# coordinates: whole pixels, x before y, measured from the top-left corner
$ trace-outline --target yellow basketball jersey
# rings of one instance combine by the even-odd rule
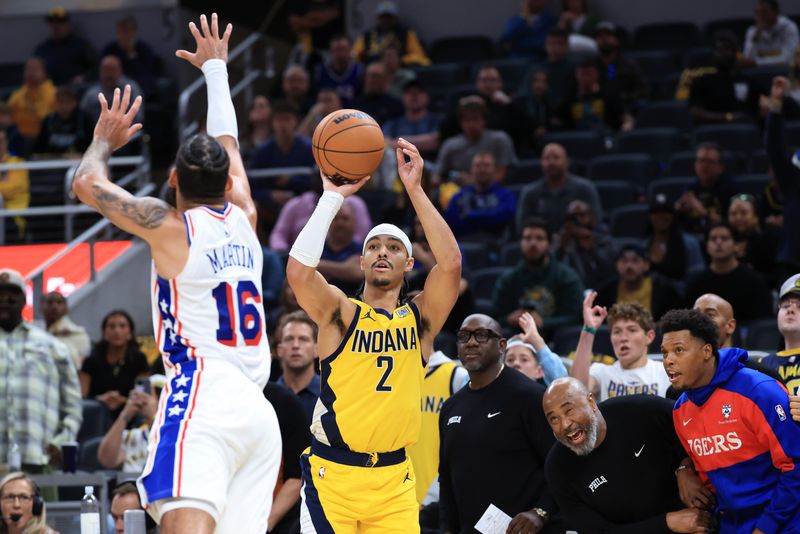
[[[408,449],[408,453],[411,458],[416,476],[416,494],[418,503],[422,503],[427,492],[438,473],[440,436],[438,425],[440,412],[443,404],[453,393],[453,378],[457,365],[453,362],[445,362],[437,366],[429,369],[422,386],[421,401],[422,420],[419,440]]]
[[[358,452],[388,452],[416,443],[420,430],[420,392],[425,370],[420,338],[420,314],[414,303],[405,304],[392,312],[376,309],[355,299],[351,299],[357,306],[356,314],[336,352],[321,362],[321,394],[312,420],[311,431],[315,438],[325,444]]]

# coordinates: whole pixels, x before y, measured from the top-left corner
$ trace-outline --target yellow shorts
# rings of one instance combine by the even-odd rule
[[[318,534],[393,533],[400,534],[419,533],[419,509],[415,492],[415,478],[412,465],[404,450],[378,455],[351,452],[326,446],[315,441],[301,456],[303,485],[302,489],[301,528],[303,534]]]

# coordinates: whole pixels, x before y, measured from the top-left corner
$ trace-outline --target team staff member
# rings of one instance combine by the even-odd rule
[[[787,534],[800,533],[800,428],[789,416],[789,398],[785,388],[777,381],[744,366],[748,354],[739,348],[717,350],[718,331],[712,320],[696,310],[671,310],[662,319],[662,349],[664,366],[674,387],[684,392],[675,404],[673,420],[676,431],[701,478],[716,494],[720,516],[721,533]]]
[[[672,401],[651,395],[638,395],[613,398],[599,405],[583,383],[574,378],[559,378],[545,392],[543,404],[545,415],[559,443],[552,448],[546,460],[545,469],[548,484],[569,527],[583,533],[685,533],[706,532],[711,519],[709,512],[683,506],[679,497],[685,494],[690,502],[697,497],[704,503],[713,502],[713,495],[701,483],[695,473],[688,469],[675,470],[684,456],[672,423]]]
[[[414,145],[399,138],[397,151],[398,173],[418,216],[437,264],[429,272],[423,291],[409,302],[405,302],[405,274],[413,268],[411,240],[396,226],[382,223],[370,231],[364,242],[360,264],[364,275],[364,287],[359,300],[347,298],[341,290],[329,284],[317,270],[327,232],[345,197],[354,194],[367,180],[338,186],[323,175],[324,191],[315,210],[291,249],[286,276],[300,305],[319,326],[322,389],[310,428],[313,436],[310,452],[302,455],[303,480],[301,520],[303,532],[354,532],[373,528],[387,531],[412,533],[420,530],[413,469],[404,449],[418,440],[421,422],[420,397],[427,359],[433,351],[433,340],[445,322],[457,298],[461,277],[461,255],[455,238],[421,186],[423,161]]]
[[[555,440],[541,409],[544,387],[503,363],[506,342],[499,324],[487,315],[475,314],[466,318],[457,334],[458,356],[469,373],[470,383],[444,403],[440,417],[440,531],[452,534],[474,532],[474,527],[489,505],[493,504],[513,518],[507,532],[520,533],[543,532],[550,533],[563,532],[559,521],[553,517],[557,507],[546,485],[544,473],[544,461]]]

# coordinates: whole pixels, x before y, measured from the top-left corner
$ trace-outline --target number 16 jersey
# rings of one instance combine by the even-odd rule
[[[420,314],[415,304],[408,303],[390,312],[373,308],[359,300],[351,299],[357,306],[356,313],[339,347],[332,355],[321,361],[321,390],[312,421],[311,432],[318,441],[331,446],[364,453],[388,452],[409,446],[418,440],[421,425],[420,392],[425,370],[420,341]]]
[[[189,253],[185,267],[179,275],[169,281],[158,275],[153,266],[151,283],[154,333],[168,375],[174,374],[176,366],[195,359],[220,359],[233,364],[262,389],[269,379],[270,363],[270,350],[266,332],[261,283],[263,256],[259,241],[244,212],[239,207],[227,202],[222,211],[205,206],[195,207],[184,212]]]

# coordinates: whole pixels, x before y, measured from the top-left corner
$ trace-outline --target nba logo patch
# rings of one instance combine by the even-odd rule
[[[726,419],[730,417],[732,410],[732,405],[730,404],[723,404],[722,407],[722,413],[723,415]]]
[[[781,421],[785,421],[787,418],[786,414],[782,406],[777,404],[774,408],[780,420]]]
[[[325,470],[324,466],[320,466],[319,473],[318,472],[319,478],[324,478],[325,474]]]
[[[402,308],[397,310],[396,313],[396,314],[398,318],[402,318],[406,316],[409,312],[408,308],[404,307]]]

